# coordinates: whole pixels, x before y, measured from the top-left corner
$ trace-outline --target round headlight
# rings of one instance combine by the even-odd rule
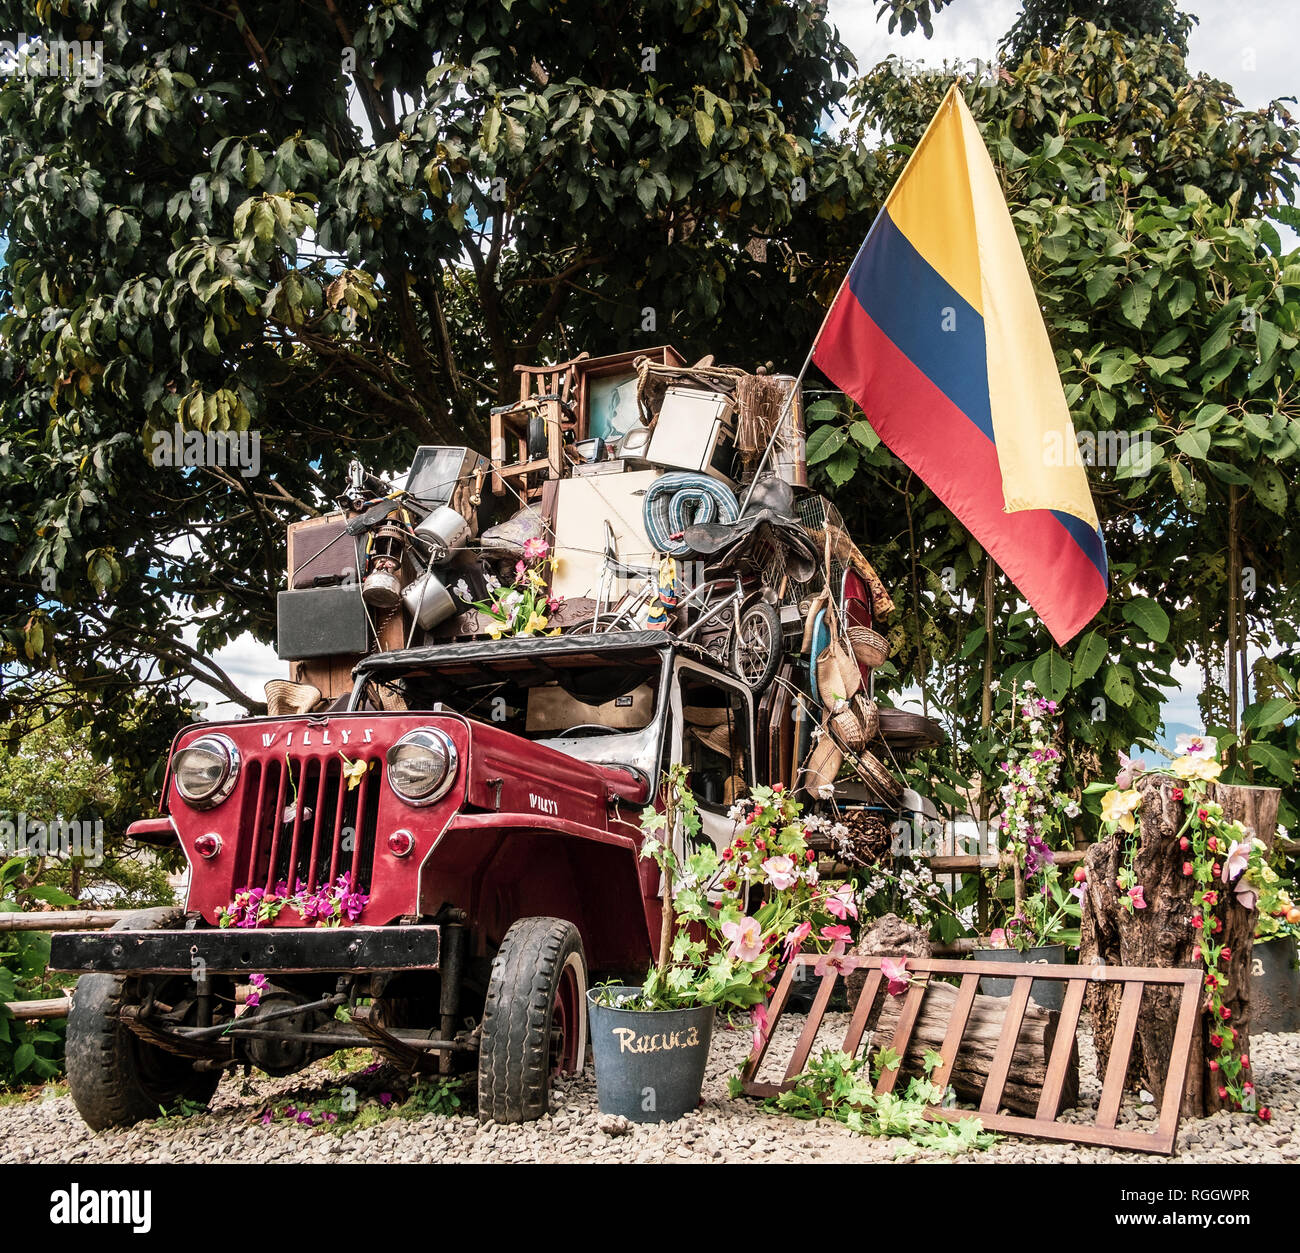
[[[186,802],[197,808],[210,808],[224,801],[234,788],[239,773],[240,757],[236,744],[224,735],[214,734],[200,737],[176,754],[173,764],[173,769],[177,790]]]
[[[454,743],[446,733],[436,728],[420,728],[406,734],[388,750],[386,756],[389,785],[399,798],[411,805],[427,805],[441,799],[450,788],[457,770],[458,758]]]

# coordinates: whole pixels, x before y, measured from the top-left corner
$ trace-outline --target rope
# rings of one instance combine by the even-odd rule
[[[739,504],[734,493],[724,484],[708,475],[685,472],[665,474],[648,487],[645,498],[643,522],[647,537],[656,551],[679,557],[687,555],[692,549],[679,537],[687,526],[715,521],[733,523],[739,515]]]

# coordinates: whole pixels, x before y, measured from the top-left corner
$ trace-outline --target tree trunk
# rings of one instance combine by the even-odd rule
[[[1193,879],[1181,872],[1187,857],[1176,838],[1185,818],[1185,803],[1170,796],[1176,781],[1168,776],[1146,776],[1137,783],[1142,796],[1138,845],[1133,868],[1143,889],[1147,908],[1130,913],[1121,906],[1117,877],[1123,858],[1124,836],[1121,831],[1094,845],[1087,853],[1088,888],[1082,903],[1080,963],[1171,968],[1201,966],[1196,931],[1191,924]],[[1144,1086],[1159,1101],[1171,1052],[1180,993],[1177,989],[1147,986],[1144,992],[1127,1078],[1128,1086]],[[1207,917],[1222,919],[1221,942],[1231,949],[1222,1001],[1231,1011],[1241,1053],[1249,1052],[1251,950],[1257,912],[1243,909],[1229,890]],[[1222,805],[1224,820],[1238,819],[1268,846],[1272,846],[1281,791],[1275,788],[1213,784],[1208,797]],[[1194,1035],[1181,1115],[1201,1118],[1223,1108],[1215,1084],[1207,1082],[1206,1056],[1218,1053],[1207,1042],[1214,1025],[1203,1009]],[[1121,988],[1113,985],[1089,984],[1085,1003],[1092,1019],[1099,1077],[1104,1076],[1119,1011]]]

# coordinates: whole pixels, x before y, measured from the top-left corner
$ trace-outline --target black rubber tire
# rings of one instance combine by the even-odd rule
[[[97,1131],[159,1117],[162,1109],[181,1099],[206,1108],[221,1079],[221,1071],[195,1071],[190,1061],[149,1045],[119,1024],[118,1015],[123,1003],[135,1003],[124,976],[97,973],[84,975],[77,981],[68,1018],[65,1049],[68,1085],[76,1108],[88,1126]],[[114,924],[113,930],[164,930],[178,925],[185,915],[182,909],[166,907],[136,912]]]
[[[783,641],[779,613],[760,595],[755,595],[742,608],[733,639],[732,665],[736,675],[747,682],[755,696],[761,694],[771,682],[781,662]],[[757,649],[762,669],[753,667],[752,654]]]
[[[538,1119],[548,1112],[552,1056],[552,1023],[556,998],[567,969],[572,969],[577,982],[578,1026],[577,1062],[575,1073],[581,1070],[585,1054],[587,970],[579,931],[568,921],[547,917],[531,917],[518,920],[509,928],[492,966],[482,1024],[478,1064],[478,1104],[480,1120],[513,1123]]]

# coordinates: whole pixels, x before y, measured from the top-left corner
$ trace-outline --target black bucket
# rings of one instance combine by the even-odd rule
[[[636,995],[640,988],[612,986],[588,991],[590,1035],[601,1114],[621,1115],[637,1123],[653,1123],[677,1120],[698,1106],[710,1048],[715,1013],[713,1006],[676,1010],[627,1010],[601,1005],[598,996]]]
[[[1294,937],[1280,936],[1264,941],[1255,943],[1251,954],[1250,1023],[1252,1029],[1265,1032],[1300,1032],[1300,963],[1297,959],[1297,946]]]
[[[973,953],[974,961],[1024,965],[1035,964],[1065,965],[1065,945],[1059,944],[1033,947],[1022,952],[1013,948],[1003,949],[976,949]],[[1059,1011],[1063,1004],[1065,985],[1063,981],[1035,980],[1031,987],[1031,999],[1042,1008]],[[983,976],[980,980],[979,989],[982,994],[1000,997],[1010,997],[1014,986],[1014,980]]]

